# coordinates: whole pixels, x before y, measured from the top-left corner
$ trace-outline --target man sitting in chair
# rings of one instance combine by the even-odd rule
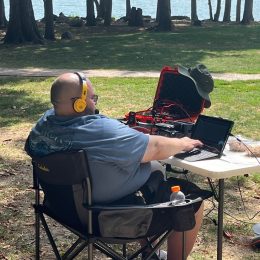
[[[157,196],[162,192],[160,188],[162,183],[166,183],[163,173],[163,167],[155,160],[162,160],[182,151],[188,151],[203,144],[198,140],[194,140],[187,137],[181,138],[171,138],[145,134],[131,128],[115,119],[111,119],[101,114],[95,114],[98,97],[94,92],[92,84],[82,73],[64,73],[53,82],[51,89],[51,102],[54,108],[47,111],[40,119],[29,135],[29,147],[32,155],[41,156],[60,151],[85,149],[88,153],[90,168],[95,174],[92,176],[93,198],[94,203],[133,203],[134,194],[138,191],[142,191],[144,203],[155,203],[169,200],[170,194],[170,186],[175,185],[180,185],[182,190],[187,193],[192,189],[199,189],[196,185],[184,180],[176,179],[169,181],[163,195]],[[181,259],[182,249],[182,232],[173,232],[168,239],[168,257],[160,250],[160,259]],[[186,255],[189,254],[195,242],[197,234],[201,225],[203,214],[203,206],[199,205],[196,209],[196,226],[191,230],[186,232]]]

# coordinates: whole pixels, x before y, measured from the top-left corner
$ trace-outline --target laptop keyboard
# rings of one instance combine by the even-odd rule
[[[215,153],[207,150],[203,150],[196,148],[191,151],[177,154],[174,156],[179,159],[185,159],[187,161],[197,161],[206,159],[216,157],[219,155]]]

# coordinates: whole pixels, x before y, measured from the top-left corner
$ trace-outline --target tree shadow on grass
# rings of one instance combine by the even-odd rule
[[[31,123],[36,121],[43,112],[47,110],[50,106],[49,99],[47,96],[49,92],[47,84],[46,85],[46,89],[42,89],[37,86],[39,81],[45,81],[42,79],[36,79],[28,80],[30,79],[8,78],[0,79],[0,127],[8,127],[16,124],[23,123]],[[28,84],[35,84],[35,89],[32,88],[32,86],[28,86]],[[25,80],[28,83],[23,86]],[[46,95],[46,100],[44,99],[43,95]]]
[[[246,27],[244,26],[232,25],[234,26],[215,26],[209,27],[205,26],[200,28],[190,27],[177,29],[171,32],[160,32],[160,33],[144,31],[128,31],[127,28],[119,33],[115,30],[105,31],[98,32],[99,27],[91,28],[92,31],[86,27],[74,29],[66,28],[74,33],[74,39],[67,41],[57,40],[53,42],[48,42],[44,45],[38,45],[0,46],[0,56],[6,58],[0,61],[0,67],[17,67],[22,68],[31,67],[79,69],[116,69],[139,70],[158,70],[164,65],[172,65],[178,63],[188,66],[192,66],[203,61],[208,63],[209,68],[214,65],[214,70],[223,72],[227,69],[222,67],[223,61],[231,60],[233,66],[227,70],[239,71],[239,64],[245,62],[245,54],[239,54],[244,51],[249,55],[255,54],[259,46],[260,25]],[[216,67],[216,58],[220,59]],[[256,70],[256,64],[251,66]],[[227,55],[228,51],[232,56]]]

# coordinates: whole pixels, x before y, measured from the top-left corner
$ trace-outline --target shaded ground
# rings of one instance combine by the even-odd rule
[[[177,21],[174,21],[175,29],[172,33],[149,33],[148,27],[130,27],[125,24],[114,24],[108,27],[100,26],[93,26],[71,27],[67,24],[59,24],[55,23],[55,29],[56,41],[46,41],[46,45],[34,45],[28,44],[17,46],[9,45],[5,45],[0,40],[0,48],[2,56],[1,65],[2,68],[45,68],[88,69],[97,69],[104,68],[108,69],[139,70],[161,70],[161,65],[178,63],[187,65],[202,62],[208,66],[213,72],[226,72],[229,70],[239,73],[245,73],[245,69],[248,68],[248,73],[259,73],[257,66],[259,43],[258,45],[259,26],[257,22],[249,26],[242,26],[235,23],[216,23],[205,21],[202,27],[191,27],[190,21],[181,21],[177,25]],[[72,40],[61,40],[61,35],[65,32],[71,32],[73,36]],[[0,30],[0,38],[4,38],[5,30]],[[44,31],[44,24],[39,23],[40,30]],[[191,38],[197,36],[196,40]],[[181,38],[185,37],[186,41]]]

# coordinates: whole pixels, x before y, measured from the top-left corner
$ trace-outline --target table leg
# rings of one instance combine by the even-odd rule
[[[219,179],[219,190],[218,207],[218,233],[217,238],[218,236],[217,245],[217,260],[222,260],[222,252],[223,234],[223,215],[224,197],[224,179]]]

